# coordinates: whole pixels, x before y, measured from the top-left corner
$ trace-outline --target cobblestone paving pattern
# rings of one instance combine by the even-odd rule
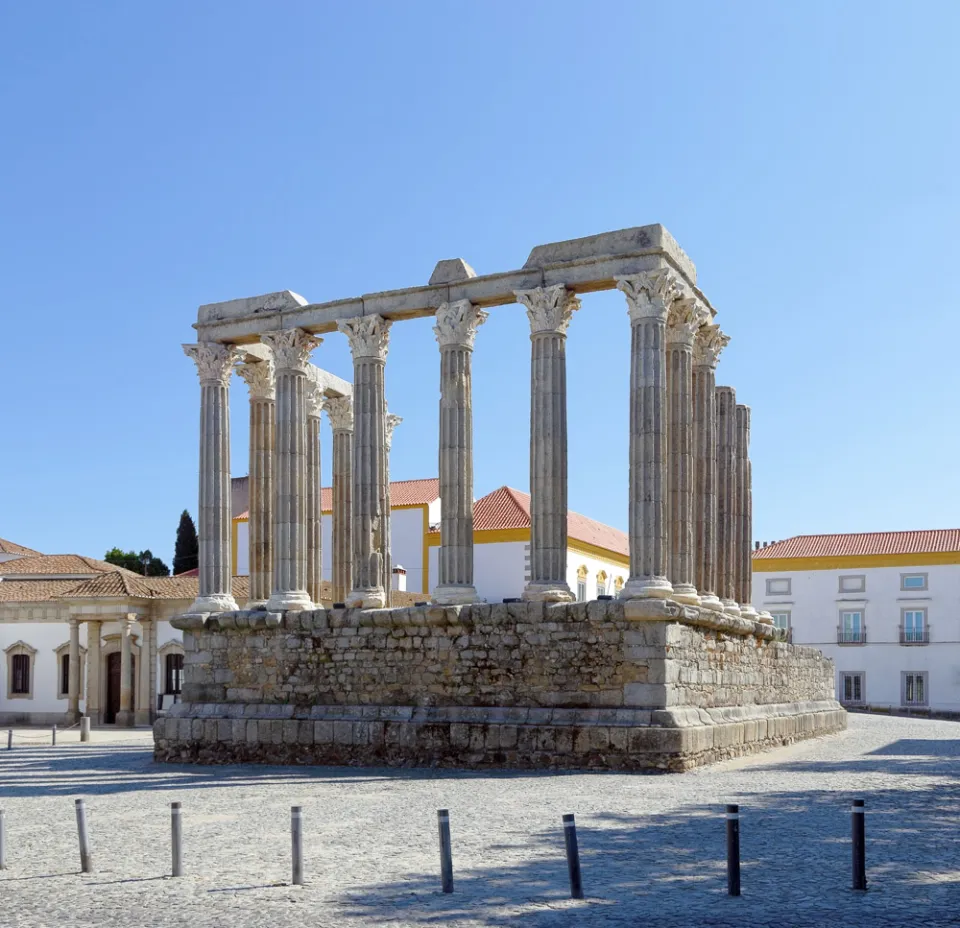
[[[94,734],[95,743],[51,746],[20,741],[12,752],[0,749],[0,806],[6,810],[8,870],[0,872],[0,927],[124,925],[252,928],[256,926],[579,926],[912,926],[960,925],[960,723],[851,715],[849,732],[682,775],[536,774],[319,768],[169,766],[151,762],[149,733]],[[722,805],[738,801],[742,808],[743,896],[736,900],[725,895],[725,825]],[[850,799],[866,799],[869,893],[850,891]],[[587,900],[573,902],[568,897],[560,815],[576,812]],[[436,818],[439,806],[451,809],[456,893],[440,894]],[[305,807],[306,886],[287,886],[290,877],[289,810],[295,803]],[[186,877],[169,879],[169,802],[183,802]],[[96,872],[80,875],[73,799],[85,796]]]

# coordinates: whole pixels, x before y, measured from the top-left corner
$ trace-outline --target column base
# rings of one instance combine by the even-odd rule
[[[734,601],[730,599],[722,599],[723,612],[733,616],[740,616],[740,609],[738,604]]]
[[[691,584],[675,584],[670,598],[675,601],[685,605],[701,605],[701,599],[697,592],[696,588]]]
[[[262,600],[250,600],[243,607],[244,611],[259,611],[266,610],[268,601],[264,599]]]
[[[186,612],[191,614],[214,613],[238,611],[238,605],[231,594],[219,593],[200,597],[196,599]]]
[[[74,710],[69,710],[64,713],[64,718],[63,725],[67,727],[75,725],[79,722],[82,715],[79,710],[73,711]]]
[[[439,605],[460,605],[478,602],[478,595],[476,589],[473,585],[466,585],[452,584],[439,586],[433,591],[432,601]]]
[[[385,608],[387,601],[385,591],[381,588],[364,589],[352,590],[347,596],[344,601],[347,608],[361,608],[374,609]]]
[[[655,598],[663,599],[670,597],[673,591],[671,583],[664,577],[637,577],[628,579],[619,597],[625,600]]]
[[[743,605],[740,605],[740,614],[742,618],[758,619],[759,614],[755,608],[750,604]]]
[[[134,712],[131,710],[119,710],[116,715],[115,725],[119,728],[130,728],[134,727],[135,721]]]
[[[535,582],[528,583],[522,594],[523,601],[530,602],[553,602],[560,603],[573,602],[575,598],[564,580],[554,582]]]
[[[306,611],[315,608],[306,590],[274,592],[266,604],[267,611],[277,612],[290,611]]]
[[[774,621],[772,616],[770,612],[765,610],[761,610],[758,615],[757,619],[760,623],[773,625]]]
[[[720,599],[713,593],[708,593],[701,594],[700,605],[704,608],[716,612],[723,612],[723,605]]]

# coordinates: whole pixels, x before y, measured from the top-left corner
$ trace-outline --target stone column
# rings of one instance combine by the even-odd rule
[[[248,538],[250,586],[248,609],[265,606],[272,590],[274,513],[275,393],[274,367],[273,360],[251,361],[238,365],[237,372],[249,385],[250,418],[249,441],[249,505]]]
[[[322,342],[301,329],[290,329],[262,335],[261,340],[273,350],[276,376],[276,417],[274,471],[275,486],[274,503],[274,549],[272,591],[266,607],[271,611],[300,610],[310,609],[312,604],[306,588],[307,540],[306,534],[307,426],[306,398],[308,385],[307,371],[311,351]]]
[[[321,601],[322,571],[322,515],[320,421],[323,404],[323,395],[320,386],[311,381],[308,386],[307,402],[306,517],[307,552],[306,575],[307,591],[311,601],[319,607]]]
[[[562,284],[545,288],[515,291],[516,299],[525,306],[531,329],[531,384],[530,473],[531,503],[530,579],[523,592],[523,598],[529,601],[570,602],[574,599],[567,582],[567,497],[568,493],[567,460],[566,332],[573,313],[581,306],[578,298]]]
[[[735,582],[739,529],[737,521],[736,430],[736,404],[735,391],[729,387],[721,386],[716,388],[717,420],[717,501],[718,588],[717,592],[721,599],[724,611],[739,615]]]
[[[123,616],[121,621],[120,707],[116,717],[116,727],[133,727],[134,723],[133,700],[132,661],[132,622],[129,616]]]
[[[719,612],[723,607],[718,596],[717,487],[717,433],[715,373],[719,356],[730,339],[715,325],[705,325],[698,333],[694,346],[693,387],[694,391],[694,417],[695,517],[696,583],[701,599],[701,606]]]
[[[229,421],[229,380],[237,352],[234,348],[216,343],[202,343],[195,345],[183,345],[183,351],[196,362],[201,384],[201,408],[199,492],[199,594],[188,612],[195,613],[211,613],[237,610],[237,605],[231,593],[231,554],[232,532]]]
[[[101,715],[100,693],[101,679],[101,621],[90,621],[85,623],[87,631],[87,669],[86,678],[87,690],[85,704],[85,713],[90,719],[92,725],[100,724],[102,720]]]
[[[668,597],[673,590],[667,575],[668,546],[666,484],[667,425],[666,416],[666,320],[673,303],[682,296],[682,286],[676,274],[666,268],[617,279],[617,287],[626,295],[631,325],[629,492],[629,524],[630,576],[621,594],[622,599]]]
[[[737,540],[738,546],[736,561],[737,571],[735,581],[736,598],[740,606],[741,616],[755,618],[758,614],[752,603],[752,470],[749,453],[751,411],[749,406],[737,404],[735,412],[736,428],[736,449],[737,505],[736,511],[738,526]]]
[[[668,447],[667,490],[669,521],[668,577],[673,587],[672,598],[679,602],[695,605],[701,603],[695,583],[694,441],[693,410],[693,346],[697,333],[710,319],[710,313],[697,298],[675,300],[668,315],[666,334],[667,350],[667,407]]]
[[[386,442],[386,412],[384,377],[390,323],[377,314],[338,321],[338,327],[349,339],[354,362],[354,379],[353,392],[355,421],[353,467],[353,569],[352,588],[346,599],[347,605],[365,608],[382,608],[386,603],[382,560],[384,517],[383,513]]]
[[[80,639],[79,620],[72,617],[69,620],[68,682],[68,703],[65,721],[67,725],[72,725],[79,721],[80,715],[79,705],[80,701]]]
[[[326,399],[324,405],[328,414],[333,434],[332,451],[333,458],[332,465],[332,588],[334,602],[344,602],[352,584],[352,464],[354,431],[352,397],[342,396]]]
[[[488,312],[474,307],[468,299],[444,304],[438,308],[434,330],[440,349],[439,489],[441,502],[441,537],[438,555],[438,582],[433,594],[433,601],[440,604],[459,604],[476,602],[478,596],[474,585],[473,456],[472,404],[472,356],[476,330],[488,318]]]
[[[382,547],[383,582],[386,606],[391,606],[393,602],[392,591],[392,548],[391,525],[391,502],[389,457],[392,446],[392,440],[394,429],[404,420],[398,415],[387,413],[385,427],[385,445],[383,485],[384,489],[383,501],[381,509],[384,514],[381,533]]]
[[[151,725],[156,716],[156,623],[151,619],[141,617],[139,620],[142,632],[140,647],[140,664],[137,669],[139,694],[134,714],[135,724],[139,726]]]

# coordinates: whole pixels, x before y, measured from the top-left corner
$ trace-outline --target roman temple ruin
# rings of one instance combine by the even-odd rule
[[[816,650],[791,646],[751,604],[752,502],[749,407],[739,404],[733,388],[715,383],[718,363],[728,340],[697,283],[695,266],[663,226],[652,225],[535,247],[521,270],[479,276],[461,259],[439,261],[427,285],[314,305],[290,291],[199,307],[198,344],[183,346],[197,364],[201,385],[199,598],[175,623],[185,633],[185,700],[155,725],[155,756],[162,760],[534,767],[540,766],[678,770],[845,727],[846,716],[834,698],[834,666]],[[618,597],[576,604],[566,581],[567,515],[566,336],[581,294],[615,288],[623,293],[631,332],[629,443],[629,577]],[[474,585],[471,360],[477,331],[494,308],[511,302],[526,307],[531,339],[530,495],[531,499],[530,580],[513,601],[479,603]],[[434,315],[440,374],[439,464],[441,508],[439,575],[428,604],[390,609],[389,436],[396,419],[386,410],[385,375],[391,325]],[[250,601],[239,607],[230,588],[228,387],[237,364],[250,389]],[[333,427],[333,606],[319,603],[319,417],[325,408]],[[340,331],[349,339],[355,368],[352,386],[310,364],[324,334]]]

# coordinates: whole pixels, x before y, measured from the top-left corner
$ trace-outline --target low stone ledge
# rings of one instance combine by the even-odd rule
[[[623,603],[623,614],[626,619],[633,621],[675,622],[741,636],[753,636],[760,639],[769,640],[777,639],[778,633],[776,627],[768,623],[715,611],[697,606],[683,605],[670,600],[660,599],[646,599],[642,600],[628,600]]]

